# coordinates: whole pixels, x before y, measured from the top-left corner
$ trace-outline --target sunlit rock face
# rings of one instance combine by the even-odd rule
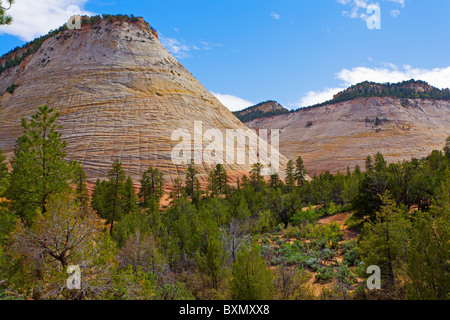
[[[426,156],[434,150],[442,150],[446,139],[450,134],[450,102],[441,100],[409,99],[407,104],[404,100],[393,98],[374,97],[370,98],[361,98],[339,103],[301,110],[287,114],[257,119],[246,123],[250,128],[280,128],[280,151],[289,159],[294,159],[301,154],[310,175],[328,170],[334,173],[338,171],[345,172],[348,164],[352,168],[358,164],[364,171],[364,160],[369,155],[373,155],[379,151],[383,154],[388,162],[396,162],[404,159],[419,158]]]
[[[29,56],[18,66],[9,69],[0,74],[0,147],[10,158],[16,140],[22,133],[20,119],[36,112],[38,106],[46,104],[60,112],[59,124],[63,126],[61,130],[63,139],[67,141],[67,159],[81,161],[91,183],[98,178],[104,179],[115,157],[120,159],[126,172],[136,181],[150,165],[163,171],[168,182],[178,177],[184,178],[187,166],[182,164],[174,164],[172,160],[172,150],[180,141],[172,141],[172,133],[178,129],[187,130],[194,137],[194,121],[202,122],[202,130],[199,134],[213,128],[225,133],[226,129],[248,129],[189,73],[160,43],[157,34],[139,17],[136,22],[102,20],[93,25],[84,25],[81,30],[67,30],[46,40],[37,52]],[[251,170],[251,163],[237,164],[227,161],[225,167],[233,177]],[[195,166],[204,182],[212,165],[203,161]],[[192,145],[192,151],[201,152],[209,145],[209,141],[204,140],[198,146]],[[12,95],[6,90],[13,84],[18,85]],[[281,156],[281,162],[285,164],[285,159]]]

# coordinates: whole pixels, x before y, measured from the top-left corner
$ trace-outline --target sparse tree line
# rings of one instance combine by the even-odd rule
[[[391,299],[449,299],[450,136],[443,151],[434,151],[426,158],[387,164],[381,153],[366,158],[365,173],[358,166],[344,173],[333,174],[326,172],[309,178],[302,157],[288,162],[284,179],[275,174],[266,179],[261,175],[262,165],[257,162],[249,173],[232,184],[224,167],[219,164],[209,173],[207,186],[201,186],[195,164],[189,164],[184,182],[176,178],[169,195],[165,188],[162,171],[150,167],[141,176],[137,191],[117,158],[112,164],[104,181],[97,180],[91,195],[86,187],[87,179],[80,163],[65,161],[64,146],[57,123],[58,113],[43,105],[29,120],[22,119],[23,135],[17,139],[9,171],[5,156],[0,155],[0,299],[222,299],[363,299],[368,298]],[[320,218],[351,210],[346,226],[359,233],[357,241],[343,239],[342,229],[336,224],[325,225],[317,223]],[[367,278],[365,267],[378,264],[382,271],[382,290],[369,291],[356,278]],[[66,288],[67,268],[72,265],[80,266],[82,278],[80,290]],[[316,297],[308,283],[312,276],[315,282],[330,284]],[[162,197],[169,197],[169,206],[161,206]]]

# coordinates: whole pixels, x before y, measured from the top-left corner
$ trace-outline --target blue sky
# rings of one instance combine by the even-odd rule
[[[132,14],[143,17],[157,30],[164,45],[207,89],[215,94],[229,109],[237,109],[266,100],[275,100],[289,108],[297,108],[327,100],[340,90],[360,81],[395,82],[412,78],[424,80],[440,88],[450,87],[450,0],[296,0],[168,0],[126,1],[104,0],[18,0],[10,11],[15,21],[11,26],[0,27],[0,55],[20,44],[63,24],[67,19],[67,7],[75,4],[85,13]],[[376,4],[380,10],[381,20],[380,29],[369,29],[367,19],[373,18],[374,11],[366,12],[370,4]]]

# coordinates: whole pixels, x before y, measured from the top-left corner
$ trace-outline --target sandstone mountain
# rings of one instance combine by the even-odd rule
[[[261,117],[265,117],[275,115],[288,113],[289,110],[280,105],[278,102],[271,100],[263,102],[256,105],[252,106],[240,111],[233,112],[237,118],[244,122],[250,121]]]
[[[225,133],[226,129],[248,129],[189,73],[159,42],[157,33],[141,18],[103,17],[84,18],[82,30],[68,30],[64,27],[11,52],[0,60],[0,147],[10,158],[17,138],[22,134],[20,119],[36,112],[38,106],[46,104],[60,112],[59,124],[63,125],[62,136],[67,142],[67,159],[81,161],[91,184],[98,178],[104,179],[115,158],[120,159],[127,174],[137,182],[143,172],[151,166],[161,169],[169,181],[177,177],[184,178],[187,166],[172,163],[171,151],[180,142],[170,139],[174,130],[181,129],[193,134],[194,121],[202,121],[203,131],[213,128]],[[247,173],[251,168],[251,164],[228,164],[224,166],[232,176]],[[204,181],[212,165],[199,164],[196,167]],[[199,148],[205,148],[211,142],[203,141]],[[202,152],[198,148],[193,152]]]
[[[364,170],[364,161],[366,157],[380,151],[389,163],[407,159],[425,157],[433,150],[442,150],[446,139],[450,134],[450,91],[436,89],[420,81],[411,81],[403,83],[385,85],[366,83],[353,87],[335,96],[333,100],[317,106],[302,109],[286,114],[256,119],[245,123],[251,128],[280,129],[280,150],[288,159],[294,159],[301,154],[310,175],[328,170],[332,172],[345,171],[348,164],[352,168],[358,164]]]

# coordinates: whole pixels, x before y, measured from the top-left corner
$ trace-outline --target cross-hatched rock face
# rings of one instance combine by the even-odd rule
[[[127,174],[137,182],[143,172],[150,166],[161,169],[169,181],[179,176],[184,178],[187,166],[173,164],[171,156],[172,149],[180,141],[171,141],[173,130],[183,129],[193,133],[194,121],[202,121],[203,131],[213,128],[218,129],[225,135],[225,129],[248,129],[189,73],[160,43],[155,32],[140,17],[137,22],[117,21],[112,23],[104,20],[94,26],[86,25],[80,30],[69,30],[47,39],[36,53],[29,56],[19,65],[0,74],[0,147],[8,156],[12,155],[15,141],[22,133],[20,119],[36,112],[38,106],[46,104],[60,112],[59,124],[63,126],[61,130],[63,139],[67,141],[67,159],[81,161],[91,183],[96,179],[105,177],[115,158],[120,158]],[[232,176],[248,172],[252,164],[225,164]],[[212,165],[203,164],[195,166],[200,172],[201,178],[205,179]],[[12,84],[18,85],[12,95],[6,89]],[[211,142],[203,141],[203,148]],[[282,163],[286,160],[281,156]]]
[[[450,134],[450,101],[422,99],[409,99],[405,105],[405,100],[385,97],[372,97],[370,98],[360,98],[344,102],[306,109],[287,114],[257,119],[246,123],[251,128],[275,128],[280,129],[280,150],[288,159],[294,159],[301,154],[310,175],[328,170],[334,173],[338,171],[345,172],[348,164],[352,169],[357,164],[364,170],[365,158],[380,151],[389,163],[428,156],[433,150],[442,150],[446,139]]]

